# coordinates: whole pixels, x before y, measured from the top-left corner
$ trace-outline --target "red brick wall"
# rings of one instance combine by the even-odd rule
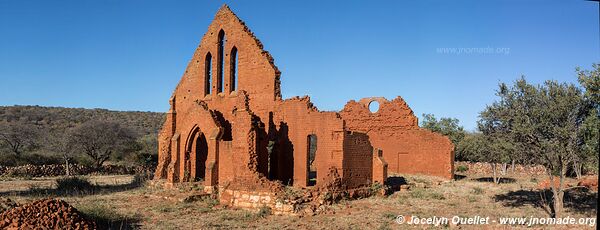
[[[365,133],[351,132],[345,132],[344,147],[344,154],[342,175],[342,179],[345,185],[349,188],[355,188],[363,185],[372,183],[373,163],[372,164],[373,158],[372,159],[373,149],[369,141],[369,137]]]
[[[220,180],[228,181],[238,176],[255,176],[250,170],[256,170],[256,141],[255,112],[261,113],[265,117],[280,97],[279,84],[279,73],[270,55],[262,49],[262,45],[242,22],[226,7],[222,7],[217,13],[214,20],[203,37],[173,95],[171,111],[178,116],[173,116],[173,132],[162,131],[159,139],[167,139],[176,134],[180,135],[177,146],[172,146],[169,151],[164,150],[170,143],[162,140],[159,144],[161,151],[157,178],[166,178],[168,173],[170,182],[191,180],[186,175],[191,175],[196,165],[192,163],[194,152],[189,152],[191,136],[194,128],[199,128],[209,140],[209,156],[206,163],[207,167],[206,180],[213,184]],[[218,35],[221,30],[225,33],[223,76],[224,91],[217,94],[218,69],[220,65],[218,61]],[[229,55],[234,46],[238,50],[237,87],[236,91],[230,91],[231,64]],[[212,55],[211,68],[211,94],[205,95],[205,60],[208,53]],[[198,113],[199,101],[206,107],[204,113]],[[166,122],[163,130],[169,130]],[[209,169],[208,165],[214,165],[214,169]],[[248,106],[252,100],[252,110]],[[220,176],[215,178],[212,174]]]
[[[379,149],[375,148],[373,151],[373,182],[378,182],[383,185],[386,181],[388,174],[388,165],[384,158],[383,157],[383,152]]]
[[[317,148],[314,166],[317,172],[317,185],[327,183],[327,173],[333,168],[342,173],[348,184],[354,187],[372,181],[373,166],[372,149],[366,134],[347,134],[340,114],[333,112],[321,112],[314,107],[308,97],[281,100],[279,72],[268,52],[264,51],[261,44],[243,23],[226,7],[221,7],[202,39],[172,96],[170,113],[159,135],[159,165],[156,178],[166,178],[171,182],[191,181],[198,175],[201,162],[196,162],[196,158],[200,159],[195,149],[197,135],[205,135],[208,148],[205,165],[205,185],[232,184],[241,188],[262,188],[267,178],[300,187],[308,186],[308,135],[317,135]],[[219,76],[219,34],[222,30],[225,34],[223,75],[223,92],[217,94],[217,84]],[[229,91],[231,71],[230,52],[234,47],[238,50],[237,87],[235,91]],[[209,62],[211,69],[210,94],[206,95],[206,66]],[[210,62],[205,61],[208,53],[213,58]]]
[[[241,90],[246,91],[250,99],[252,112],[261,117],[266,117],[269,110],[281,96],[279,81],[280,72],[274,64],[273,59],[268,52],[262,49],[262,44],[255,38],[253,34],[238,17],[225,6],[219,10],[196,50],[176,90],[177,97],[181,106],[186,106],[190,101],[199,100],[209,101],[234,95]],[[218,35],[221,30],[224,31],[226,40],[224,48],[224,58],[225,62],[223,68],[224,92],[217,94],[218,52]],[[237,48],[238,63],[237,74],[238,78],[237,91],[229,92],[231,71],[230,53],[234,46]],[[212,71],[211,94],[204,96],[205,80],[205,57],[209,52],[212,57]]]
[[[340,114],[346,122],[346,127],[350,130],[364,132],[368,134],[373,147],[381,149],[383,153],[383,157],[388,164],[388,171],[398,173],[419,174],[432,175],[452,179],[453,177],[454,146],[447,137],[418,127],[418,120],[406,103],[402,98],[398,97],[390,102],[384,98],[365,98],[358,102],[352,101],[348,102]],[[369,111],[368,106],[371,101],[378,101],[380,105],[379,110],[373,114]]]
[[[307,184],[308,136],[312,134],[317,135],[317,148],[315,156],[315,165],[317,172],[317,185],[325,182],[326,178],[326,173],[330,167],[342,168],[343,155],[342,157],[344,132],[343,127],[343,121],[336,112],[320,112],[313,106],[308,97],[302,98],[293,98],[281,102],[274,111],[274,120],[280,130],[282,123],[286,126],[289,139],[293,146],[293,151],[286,154],[293,154],[293,181],[295,186],[305,187]]]

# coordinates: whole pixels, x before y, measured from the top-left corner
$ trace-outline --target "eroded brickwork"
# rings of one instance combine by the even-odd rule
[[[364,98],[357,102],[353,101],[348,102],[340,114],[345,121],[347,129],[366,133],[369,137],[371,144],[382,151],[383,158],[387,162],[389,171],[397,173],[420,174],[439,176],[449,179],[453,179],[454,147],[448,137],[418,127],[418,119],[403,99],[398,97],[391,101],[380,97]],[[369,109],[369,104],[374,101],[379,102],[379,110],[373,113]]]
[[[439,166],[451,160],[444,152],[447,148],[444,137],[424,133],[418,128],[416,119],[406,104],[400,99],[402,106],[383,106],[379,113],[364,112],[364,104],[350,102],[341,113],[319,111],[310,101],[308,97],[281,98],[279,72],[271,56],[248,28],[227,6],[223,6],[217,13],[196,50],[170,100],[171,107],[159,136],[159,164],[155,175],[155,179],[166,179],[169,184],[199,181],[212,190],[226,191],[221,198],[222,202],[244,204],[253,200],[234,191],[243,191],[261,194],[277,194],[287,185],[299,188],[312,188],[316,191],[326,188],[350,191],[362,191],[373,183],[386,181],[388,167],[398,167],[394,164],[388,165],[386,151],[394,152],[400,149],[409,149],[420,162],[447,161],[433,164]],[[437,175],[438,171],[425,167],[409,170]],[[425,152],[407,142],[415,139],[424,146],[429,143],[432,147],[424,147]],[[273,201],[260,198],[261,202],[275,206]],[[381,102],[388,103],[385,99],[380,98]]]

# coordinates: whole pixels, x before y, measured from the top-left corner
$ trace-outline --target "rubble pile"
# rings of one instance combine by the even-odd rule
[[[73,207],[64,201],[57,199],[44,199],[10,209],[0,214],[0,229],[85,229],[96,229],[96,224],[92,221],[87,220]]]

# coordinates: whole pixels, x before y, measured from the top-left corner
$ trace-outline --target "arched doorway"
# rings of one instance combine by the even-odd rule
[[[190,154],[191,166],[189,169],[190,171],[192,181],[204,181],[206,174],[206,164],[208,156],[208,143],[206,138],[203,132],[201,132],[199,128],[195,128],[193,132],[189,141],[188,149],[187,149]]]
[[[208,154],[208,146],[207,141],[205,135],[201,132],[198,134],[195,143],[196,168],[195,167],[196,175],[194,179],[194,180],[198,181],[200,180],[204,180],[205,176],[206,167],[206,163]]]

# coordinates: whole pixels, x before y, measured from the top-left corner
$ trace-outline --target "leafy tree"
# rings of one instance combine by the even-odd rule
[[[555,81],[547,81],[541,85],[531,85],[522,77],[510,87],[503,83],[500,84],[497,95],[500,99],[489,106],[480,114],[481,119],[479,123],[480,129],[495,142],[499,140],[510,142],[517,146],[519,151],[512,154],[521,155],[520,159],[526,162],[542,164],[546,167],[549,179],[553,181],[555,175],[560,179],[558,184],[550,183],[552,192],[552,205],[549,210],[552,215],[556,217],[562,213],[564,192],[564,180],[568,168],[573,162],[578,149],[578,132],[584,119],[582,111],[583,95],[580,89],[573,84],[559,83]]]
[[[137,139],[136,144],[136,148],[133,161],[140,165],[149,166],[155,166],[158,161],[158,138],[156,134],[149,134],[141,137]]]
[[[579,144],[579,149],[574,159],[573,165],[574,171],[579,179],[583,173],[590,172],[598,172],[598,158],[600,150],[599,146],[600,134],[600,120],[599,116],[600,112],[600,64],[593,64],[593,70],[589,71],[577,68],[578,78],[579,82],[584,89],[584,97],[583,112],[585,117],[578,132]]]
[[[578,134],[579,148],[575,156],[573,164],[574,172],[579,179],[585,173],[593,173],[598,171],[599,166],[599,162],[598,158],[600,151],[599,145],[600,135],[600,119],[597,114],[596,110],[592,110],[585,118],[581,126]]]
[[[96,168],[100,168],[114,153],[126,150],[135,140],[134,134],[130,129],[123,127],[119,124],[114,122],[98,121],[92,121],[94,120],[81,124],[80,126],[73,128],[69,136],[69,143],[75,150],[83,152],[92,159]]]
[[[511,154],[515,151],[512,143],[504,138],[501,138],[496,134],[487,133],[485,136],[484,133],[473,133],[465,136],[464,138],[457,147],[457,151],[464,155],[469,156],[470,160],[490,163],[492,170],[492,178],[494,183],[499,184],[506,173],[507,169],[507,163],[511,161]]]
[[[600,64],[596,63],[592,65],[592,70],[582,70],[581,68],[577,68],[576,71],[578,75],[578,80],[581,85],[585,90],[585,97],[588,102],[592,104],[590,105],[598,111],[596,112],[600,112]]]
[[[463,127],[459,125],[459,120],[455,118],[449,118],[443,117],[438,120],[433,114],[423,114],[423,119],[420,126],[423,128],[448,136],[454,145],[455,147],[455,159],[462,161],[474,161],[475,159],[471,154],[473,152],[466,152],[462,150],[459,146],[467,134]]]
[[[464,138],[465,134],[464,128],[459,125],[459,120],[455,118],[449,118],[443,117],[438,120],[433,114],[423,114],[423,119],[421,123],[421,127],[441,134],[449,137],[456,147],[463,138]]]

